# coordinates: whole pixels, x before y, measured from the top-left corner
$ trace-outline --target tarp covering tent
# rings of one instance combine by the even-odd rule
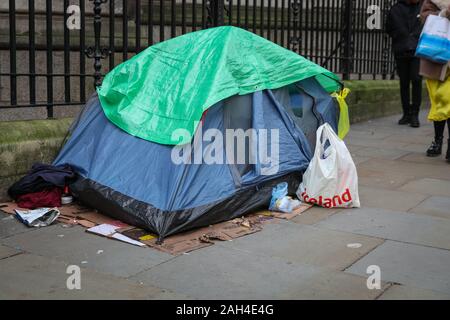
[[[314,76],[329,91],[337,90],[339,85],[336,75],[291,51],[263,38],[239,28],[227,26],[209,29],[184,35],[152,46],[115,68],[107,74],[98,93],[104,111],[109,120],[130,134],[152,141],[165,144],[175,144],[179,142],[171,140],[172,132],[182,127],[193,134],[195,130],[195,124],[201,117],[204,111],[216,103],[237,94],[243,95],[267,89],[276,89]]]
[[[157,233],[161,239],[174,233],[231,219],[268,206],[273,185],[286,180],[294,192],[311,158],[316,128],[326,120],[336,131],[339,112],[336,103],[327,91],[337,89],[339,84],[335,75],[307,60],[252,33],[233,27],[220,27],[188,34],[154,45],[114,69],[106,76],[98,94],[91,98],[74,126],[68,141],[53,164],[70,164],[80,176],[71,187],[72,193],[85,203],[113,217]],[[246,133],[243,140],[229,134],[237,130]],[[180,136],[173,133],[180,129],[187,134]],[[237,152],[242,141],[244,154]],[[215,135],[206,137],[212,131]]]

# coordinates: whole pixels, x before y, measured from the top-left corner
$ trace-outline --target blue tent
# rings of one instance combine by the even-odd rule
[[[72,193],[83,202],[115,218],[158,234],[161,239],[175,233],[228,220],[268,206],[273,186],[282,181],[289,182],[290,192],[295,192],[314,152],[316,128],[326,121],[337,131],[338,108],[334,100],[313,77],[297,83],[273,90],[264,90],[245,95],[236,95],[219,102],[207,110],[189,148],[181,149],[186,146],[165,145],[132,136],[109,121],[103,111],[97,95],[92,96],[81,115],[74,125],[69,139],[54,162],[55,165],[70,164],[80,176],[71,187]],[[219,153],[223,154],[223,159],[215,163],[195,162],[196,156],[200,158],[212,150],[217,153],[217,143],[213,149],[214,141],[198,134],[200,130],[204,133],[213,128],[224,140]],[[227,129],[257,130],[246,136],[244,161],[230,158],[238,146],[237,139],[230,149],[228,142],[236,138],[227,136]],[[260,129],[267,129],[267,154],[279,150],[271,161],[263,161],[251,151],[260,135]],[[181,154],[182,163],[174,163],[173,154]],[[271,129],[277,129],[277,138]]]

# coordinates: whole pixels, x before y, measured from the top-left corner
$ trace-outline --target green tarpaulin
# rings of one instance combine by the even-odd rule
[[[172,134],[177,129],[186,129],[192,136],[204,111],[219,101],[237,94],[242,95],[265,89],[275,89],[314,76],[328,92],[337,90],[339,85],[337,76],[325,69],[289,50],[243,29],[227,26],[208,29],[183,35],[154,45],[127,61],[119,65],[107,74],[98,90],[99,98],[104,111],[109,120],[129,134],[151,141],[163,144],[176,144],[180,142],[173,139]]]

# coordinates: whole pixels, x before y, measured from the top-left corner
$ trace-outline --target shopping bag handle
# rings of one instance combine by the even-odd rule
[[[330,145],[336,146],[335,141],[339,141],[341,140],[334,131],[331,127],[329,123],[325,123],[319,127],[316,132],[316,146],[314,154],[314,156],[320,159],[321,155],[324,151],[324,146],[327,140],[329,141]],[[322,137],[324,133],[326,137],[327,138],[322,141]]]

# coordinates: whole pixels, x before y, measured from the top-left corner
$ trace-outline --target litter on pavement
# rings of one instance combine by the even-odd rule
[[[56,218],[57,222],[63,225],[79,225],[85,228],[87,232],[141,247],[150,247],[157,250],[174,255],[182,254],[213,245],[216,241],[228,241],[261,231],[264,225],[268,223],[276,223],[281,219],[291,219],[305,212],[312,205],[303,203],[291,213],[276,212],[267,210],[254,213],[235,219],[169,236],[160,244],[157,235],[143,229],[113,219],[75,202],[57,208],[59,214]],[[0,204],[0,210],[4,211],[12,216],[16,214],[16,210],[21,211],[17,204],[13,202]],[[97,254],[103,253],[103,250],[98,250]],[[62,238],[63,234],[58,236]]]
[[[15,209],[16,216],[18,220],[22,222],[29,227],[42,227],[47,226],[54,222],[60,214],[59,210],[56,208],[39,208],[41,209],[29,210],[21,210]]]

